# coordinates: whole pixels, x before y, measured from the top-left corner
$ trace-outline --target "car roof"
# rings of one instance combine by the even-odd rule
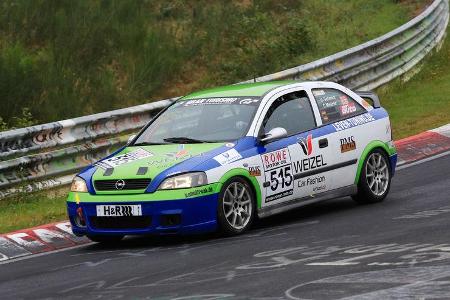
[[[207,89],[189,94],[179,100],[186,100],[202,98],[217,97],[225,97],[254,96],[256,97],[265,95],[268,92],[276,88],[283,86],[289,85],[295,83],[299,83],[298,81],[290,80],[283,81],[276,81],[264,82],[250,83],[231,85],[213,88]]]

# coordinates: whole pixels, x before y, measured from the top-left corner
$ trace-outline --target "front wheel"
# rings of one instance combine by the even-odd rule
[[[374,203],[383,201],[389,192],[391,181],[391,174],[389,161],[385,153],[381,149],[376,149],[369,154],[365,160],[362,169],[358,186],[358,194],[352,197],[356,202],[364,204],[369,203]]]
[[[219,195],[218,212],[218,220],[219,226],[222,232],[227,235],[234,235],[239,234],[245,231],[250,227],[255,215],[255,197],[252,189],[246,180],[238,177],[229,180],[224,184]]]

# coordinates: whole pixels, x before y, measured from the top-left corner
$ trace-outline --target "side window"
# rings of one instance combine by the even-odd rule
[[[305,91],[300,91],[292,93],[283,96],[274,101],[268,111],[263,121],[263,128],[266,133],[272,129],[278,127],[285,128],[289,136],[297,133],[309,130],[316,126],[313,113],[309,99]]]
[[[338,90],[334,89],[313,89],[312,92],[316,100],[319,110],[320,114],[323,124],[331,123],[360,114],[365,111],[363,107],[353,99],[346,94]]]

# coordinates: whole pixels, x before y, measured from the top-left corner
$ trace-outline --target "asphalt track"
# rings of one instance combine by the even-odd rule
[[[190,237],[157,237],[131,238],[114,248],[105,248],[96,244],[0,264],[0,299],[234,299],[450,299],[450,155],[399,170],[394,178],[391,191],[385,202],[372,205],[358,206],[348,197],[321,203],[262,220],[248,233],[239,237],[223,238],[213,235]]]

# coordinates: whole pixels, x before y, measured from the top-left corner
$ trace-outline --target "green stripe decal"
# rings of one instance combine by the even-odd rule
[[[208,185],[187,189],[165,190],[159,190],[153,193],[129,194],[124,194],[92,195],[88,193],[78,193],[70,192],[67,199],[68,202],[76,202],[75,194],[77,194],[80,202],[82,203],[97,202],[138,202],[161,201],[181,200],[186,199],[215,194],[220,192],[221,184],[219,183],[214,183]]]

